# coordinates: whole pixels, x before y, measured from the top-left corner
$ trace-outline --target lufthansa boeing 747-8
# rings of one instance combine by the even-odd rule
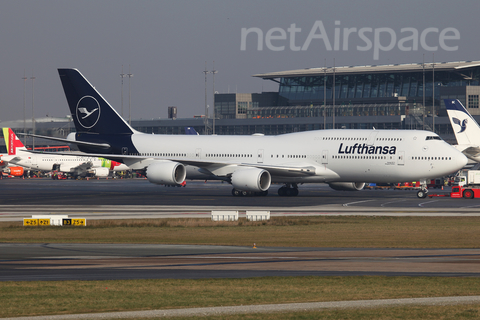
[[[141,133],[132,128],[109,104],[77,69],[59,69],[59,74],[76,128],[75,142],[82,151],[122,162],[131,168],[145,170],[148,179],[151,183],[178,185],[186,179],[217,179],[229,182],[233,185],[232,195],[249,194],[266,195],[272,182],[284,184],[277,192],[282,196],[294,196],[298,194],[298,183],[328,183],[333,189],[346,190],[360,190],[368,182],[397,182],[416,181],[448,175],[462,168],[468,162],[465,156],[432,132],[412,130],[359,130],[341,129],[310,131],[271,136],[259,134],[248,136],[204,135],[157,135]],[[419,193],[418,197],[425,197],[427,191],[424,187]]]

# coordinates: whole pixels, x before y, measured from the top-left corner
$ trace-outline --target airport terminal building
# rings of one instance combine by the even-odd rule
[[[371,129],[418,129],[433,130],[449,142],[456,142],[445,109],[443,99],[448,98],[460,100],[474,117],[480,118],[479,98],[480,94],[480,61],[452,62],[426,63],[312,68],[259,74],[253,76],[268,81],[273,81],[279,84],[278,92],[215,94],[215,129],[212,117],[206,118],[174,119],[132,120],[132,126],[142,132],[158,134],[184,134],[185,127],[192,127],[201,134],[247,134],[260,133],[271,135],[328,128]],[[64,137],[74,129],[72,122],[67,119],[57,122],[36,122],[36,134]],[[2,123],[2,127],[8,126],[14,128],[15,132],[23,132],[23,121]],[[32,132],[31,120],[26,131]]]

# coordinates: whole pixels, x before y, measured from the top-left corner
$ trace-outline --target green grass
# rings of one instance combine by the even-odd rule
[[[4,282],[0,283],[0,300],[2,304],[0,311],[0,317],[26,316],[60,314],[162,309],[259,304],[376,299],[447,296],[480,295],[480,279],[476,278],[395,277],[365,277],[272,277],[241,279],[160,280],[79,281],[60,281]],[[478,312],[480,304],[474,308]],[[327,311],[333,315],[337,312]],[[375,308],[380,310],[389,308]]]
[[[140,243],[225,245],[250,246],[255,243],[259,246],[318,247],[361,247],[416,248],[480,248],[480,217],[327,217],[286,217],[274,218],[267,222],[248,222],[244,219],[234,222],[213,222],[208,219],[169,219],[147,220],[109,220],[105,221],[91,220],[87,221],[87,227],[24,227],[19,223],[0,223],[0,242],[21,243]]]

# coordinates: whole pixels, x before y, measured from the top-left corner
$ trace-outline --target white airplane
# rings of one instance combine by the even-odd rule
[[[135,170],[144,169],[148,180],[152,183],[178,185],[186,179],[218,179],[232,183],[232,195],[266,195],[272,182],[285,184],[277,191],[280,196],[298,196],[298,183],[327,183],[333,188],[339,190],[361,190],[367,182],[387,182],[422,181],[423,188],[417,196],[426,197],[426,179],[448,175],[462,168],[467,162],[467,158],[433,132],[410,130],[352,130],[342,129],[310,131],[271,136],[257,134],[249,136],[201,135],[156,135],[141,133],[132,128],[109,104],[77,69],[59,69],[59,74],[76,128],[75,142],[82,151],[120,161]],[[98,108],[89,118],[83,118],[84,111],[91,112]]]
[[[4,163],[10,165],[14,165],[34,170],[49,171],[53,170],[67,173],[71,173],[75,176],[83,176],[88,173],[92,174],[96,177],[107,177],[111,169],[117,171],[130,170],[126,165],[118,162],[99,158],[88,155],[81,156],[73,155],[50,154],[33,153],[27,150],[21,141],[16,135],[11,128],[3,128],[3,133],[8,155],[4,155],[0,156],[0,160]]]
[[[444,101],[451,124],[458,144],[453,146],[465,154],[470,159],[476,162],[480,162],[480,127],[479,125],[458,99],[445,99]]]

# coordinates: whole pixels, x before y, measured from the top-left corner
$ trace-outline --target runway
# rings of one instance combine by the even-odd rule
[[[0,281],[134,279],[171,278],[175,279],[220,278],[235,278],[269,276],[336,276],[359,275],[416,276],[459,276],[480,277],[480,249],[396,249],[306,248],[262,248],[224,246],[148,245],[122,244],[48,244],[0,244]],[[189,182],[185,188],[156,186],[143,179],[124,180],[56,181],[45,179],[5,179],[0,182],[0,221],[19,221],[34,214],[67,214],[71,217],[84,217],[88,219],[128,219],[186,217],[209,218],[211,210],[240,210],[240,217],[248,210],[270,210],[272,216],[293,215],[368,215],[479,216],[480,200],[451,199],[447,198],[417,199],[416,191],[368,190],[356,192],[341,192],[332,190],[326,185],[320,184],[300,186],[300,195],[296,197],[281,197],[276,194],[276,186],[272,186],[272,191],[267,197],[232,197],[231,186],[217,182]]]
[[[0,221],[19,221],[34,214],[66,214],[94,219],[171,218],[176,217],[209,218],[212,210],[238,210],[241,216],[248,210],[269,210],[272,216],[291,215],[381,215],[480,216],[480,199],[417,198],[415,190],[386,190],[334,191],[324,184],[308,184],[299,186],[300,194],[296,197],[281,197],[276,194],[279,185],[272,186],[269,196],[263,197],[235,197],[231,195],[231,186],[217,181],[199,182],[188,182],[186,187],[168,187],[151,184],[146,179],[111,180],[87,180],[13,179],[2,179],[0,183]],[[430,192],[449,192],[445,189]]]
[[[176,279],[225,278],[237,278],[275,276],[357,276],[366,275],[476,277],[480,276],[480,249],[365,249],[343,248],[263,248],[223,246],[108,244],[0,244],[0,281],[17,281],[90,280],[153,279],[167,278]]]

